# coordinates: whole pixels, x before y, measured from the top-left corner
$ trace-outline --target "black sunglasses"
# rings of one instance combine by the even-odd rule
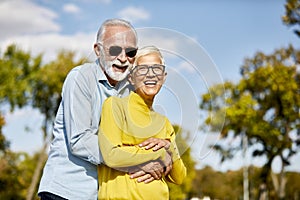
[[[123,48],[119,46],[111,46],[107,49],[109,50],[109,54],[112,56],[116,56],[120,55],[121,51],[122,53]],[[125,52],[126,56],[131,58],[135,57],[136,54],[138,49],[134,47],[127,47],[126,49],[125,47]],[[102,46],[104,46],[100,43],[97,43]]]

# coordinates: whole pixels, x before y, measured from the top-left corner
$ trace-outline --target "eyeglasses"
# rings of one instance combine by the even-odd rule
[[[150,66],[152,65],[139,65],[135,66],[131,72],[132,73],[134,73],[135,72],[137,76],[142,76],[147,75],[150,69],[152,69],[152,72],[156,75],[163,75],[165,71],[165,66],[160,64],[153,64],[155,65]]]
[[[116,56],[120,55],[123,49],[122,47],[118,46],[111,46],[108,48],[110,56]],[[133,47],[128,47],[124,49],[125,51],[126,56],[131,58],[135,57],[135,56],[137,52],[137,48]],[[104,45],[100,43],[99,43],[98,44],[102,46]]]

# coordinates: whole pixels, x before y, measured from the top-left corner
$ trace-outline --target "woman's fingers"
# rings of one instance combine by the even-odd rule
[[[153,148],[154,151],[156,151],[162,148],[168,149],[170,146],[170,141],[168,140],[157,138],[150,138],[148,139],[143,142],[139,144],[139,147],[145,147],[145,149],[148,149],[146,150]]]

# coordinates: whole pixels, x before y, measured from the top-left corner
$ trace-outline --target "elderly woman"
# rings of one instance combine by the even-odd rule
[[[152,106],[155,96],[160,90],[166,78],[164,60],[158,48],[152,46],[148,46],[138,50],[134,64],[128,79],[135,89],[129,96],[123,98],[115,97],[111,97],[104,101],[99,132],[99,143],[105,165],[99,165],[99,188],[98,199],[169,199],[169,191],[166,180],[176,184],[181,184],[186,175],[186,169],[181,159],[175,143],[175,132],[169,120],[164,116],[154,111]],[[171,155],[173,164],[172,170],[161,179],[146,184],[137,182],[135,179],[131,179],[129,172],[131,167],[151,161],[156,160],[163,162],[171,157],[167,155]],[[154,146],[149,148],[141,147],[137,144],[139,144],[148,138],[159,138],[168,141],[169,145]]]

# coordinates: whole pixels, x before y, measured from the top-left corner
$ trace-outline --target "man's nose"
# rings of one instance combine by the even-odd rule
[[[122,51],[118,56],[117,58],[123,63],[127,61],[127,57],[124,49],[122,49]]]

